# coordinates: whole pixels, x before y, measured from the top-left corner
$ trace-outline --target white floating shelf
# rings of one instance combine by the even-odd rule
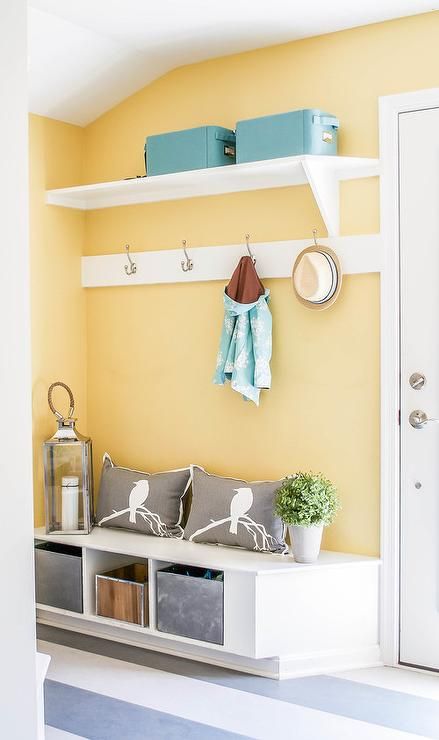
[[[89,210],[145,203],[255,190],[310,184],[329,234],[334,236],[339,231],[339,181],[379,175],[379,159],[333,156],[303,155],[192,171],[51,190],[46,192],[46,203],[54,205],[84,210]]]
[[[188,248],[188,253],[193,262],[193,270],[184,273],[180,264],[184,256],[182,249],[170,249],[129,253],[137,267],[136,273],[128,276],[124,267],[127,263],[127,256],[123,253],[82,257],[82,287],[127,286],[166,283],[185,283],[229,279],[240,257],[246,254],[245,244]],[[344,274],[361,274],[381,271],[383,267],[382,239],[379,234],[348,236],[319,239],[319,243],[330,246],[336,251]],[[310,245],[311,239],[250,244],[251,249],[257,260],[257,270],[260,278],[281,278],[290,277],[295,259],[301,250]]]

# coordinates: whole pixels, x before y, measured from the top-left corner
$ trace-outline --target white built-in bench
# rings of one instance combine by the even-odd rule
[[[95,528],[90,535],[46,535],[45,529],[36,529],[36,539],[82,547],[83,610],[81,614],[37,603],[37,619],[41,623],[258,674],[278,678],[380,664],[378,625],[380,560],[371,557],[327,551],[322,551],[317,562],[310,565],[295,563],[290,555],[276,555],[155,537],[118,530]],[[156,571],[172,563],[203,567],[224,572],[224,645],[215,645],[158,631],[156,617]],[[149,626],[145,627],[96,616],[95,575],[135,561],[149,561]]]

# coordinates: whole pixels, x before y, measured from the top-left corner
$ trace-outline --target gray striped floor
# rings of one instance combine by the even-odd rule
[[[314,727],[321,723],[322,738],[331,737],[330,732],[339,740],[351,733],[349,740],[359,737],[366,726],[365,738],[429,737],[439,739],[439,678],[430,677],[428,696],[416,695],[416,673],[411,673],[414,692],[374,685],[344,676],[318,676],[275,681],[159,653],[40,625],[38,629],[39,639],[46,641],[43,651],[50,652],[46,646],[51,643],[64,646],[66,652],[54,656],[54,666],[46,685],[46,722],[53,727],[94,740],[135,740],[142,738],[191,738],[195,740],[236,737],[269,737],[269,716],[271,712],[301,724],[302,730],[298,740],[304,740],[308,725]],[[116,688],[107,689],[105,670],[114,672],[130,665],[139,678],[163,683],[164,691],[184,689],[188,697],[175,714],[169,713],[169,702],[162,703],[160,696],[149,705],[147,696],[140,694],[140,699],[126,701]],[[203,698],[207,701],[223,703],[230,717],[219,712],[216,720],[197,711],[197,705]],[[265,711],[258,724],[249,718],[247,726],[239,709],[246,704],[252,712]],[[98,691],[90,690],[88,675],[95,672]],[[97,664],[89,663],[93,656],[105,656],[107,663],[100,658]],[[87,655],[89,662],[88,673],[80,668]],[[61,659],[64,673],[57,674],[57,664]],[[70,683],[69,659],[74,667]]]

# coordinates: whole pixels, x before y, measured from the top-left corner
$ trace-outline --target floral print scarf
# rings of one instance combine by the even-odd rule
[[[260,390],[271,388],[271,379],[270,362],[272,350],[272,318],[268,305],[270,292],[267,288],[256,302],[245,304],[236,302],[224,292],[224,301],[225,313],[214,379],[214,384],[223,385],[226,381],[230,381],[232,389],[242,394],[245,400],[250,400],[259,405]]]

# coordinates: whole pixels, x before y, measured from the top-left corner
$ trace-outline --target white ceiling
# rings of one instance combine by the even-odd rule
[[[81,125],[87,124],[128,96],[172,68],[210,58],[343,29],[437,9],[439,5],[435,0],[367,0],[360,2],[348,0],[170,0],[29,0],[29,40],[30,110],[35,113]]]

